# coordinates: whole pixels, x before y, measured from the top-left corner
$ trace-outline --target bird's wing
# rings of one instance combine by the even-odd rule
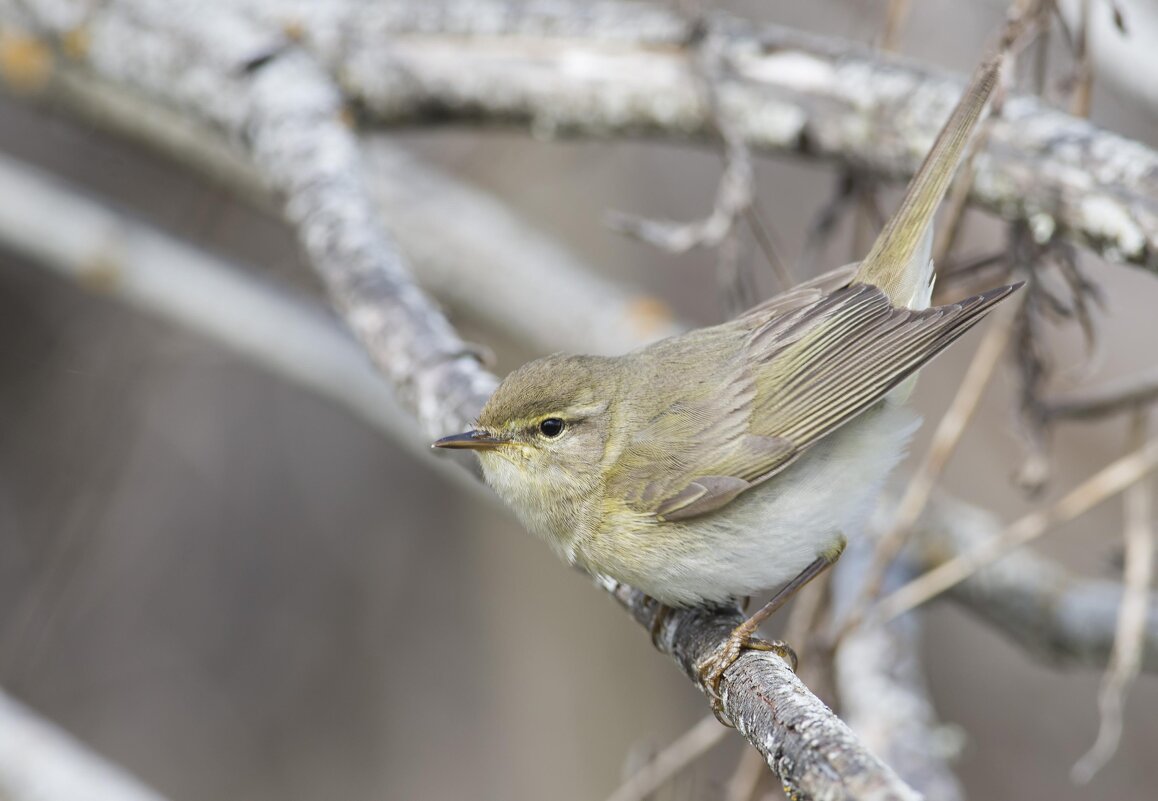
[[[882,399],[888,392],[977,322],[991,306],[1008,296],[1017,286],[1002,287],[949,305],[920,310],[896,308],[878,287],[853,283],[801,308],[765,318],[759,326],[748,321],[746,340],[733,358],[716,360],[711,373],[714,386],[707,390],[693,378],[677,401],[650,418],[620,450],[609,495],[624,499],[630,508],[666,520],[684,519],[717,510],[748,489],[775,475],[809,447]]]

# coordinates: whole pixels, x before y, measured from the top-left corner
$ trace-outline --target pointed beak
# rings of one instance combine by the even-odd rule
[[[508,443],[507,439],[492,436],[484,432],[476,430],[470,431],[441,438],[431,445],[435,448],[482,450],[493,450]]]

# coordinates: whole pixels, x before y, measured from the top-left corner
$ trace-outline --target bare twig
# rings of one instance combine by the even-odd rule
[[[778,238],[775,234],[771,224],[762,210],[758,199],[753,195],[753,201],[746,214],[750,229],[757,243],[777,278],[781,290],[787,290],[797,283],[789,266],[788,261],[784,258],[776,244]]]
[[[733,316],[756,303],[755,289],[740,262],[740,246],[737,227],[742,219],[754,217],[754,179],[751,154],[736,126],[721,107],[717,86],[724,66],[722,62],[722,42],[708,32],[696,37],[696,83],[709,111],[713,125],[724,147],[724,167],[711,212],[706,218],[688,223],[651,220],[619,212],[611,212],[607,218],[608,225],[619,232],[642,240],[672,253],[683,253],[695,248],[718,248],[717,274],[729,316]],[[769,235],[766,228],[760,232],[764,239],[758,239],[774,268],[778,265],[776,254],[763,243]]]
[[[1024,298],[1016,316],[1014,349],[1019,381],[1019,407],[1021,430],[1026,443],[1027,454],[1016,476],[1016,483],[1029,493],[1038,493],[1048,480],[1050,467],[1046,444],[1049,432],[1042,405],[1043,389],[1052,370],[1052,363],[1046,348],[1043,330],[1046,301],[1039,263],[1044,257],[1045,247],[1035,242],[1028,225],[1016,222],[1009,227],[1009,255],[1012,267],[1031,277],[1023,293]]]
[[[1090,37],[1089,33],[1091,8],[1091,0],[1080,0],[1080,9],[1074,45],[1076,63],[1070,102],[1070,113],[1084,118],[1089,116],[1092,100],[1092,89],[1094,74],[1093,64],[1090,52]]]
[[[1078,516],[1142,479],[1158,466],[1158,440],[1152,440],[1136,451],[1115,461],[1084,481],[1049,507],[1028,514],[1005,529],[1000,536],[968,552],[959,555],[929,571],[883,599],[872,613],[870,617],[889,620],[931,599],[964,580],[981,568],[1035,539],[1056,526]]]
[[[723,739],[728,730],[711,714],[703,718],[677,739],[657,754],[623,783],[608,797],[607,801],[642,801],[668,782],[677,774],[699,758]]]
[[[1143,480],[1128,488],[1124,493],[1125,515],[1125,589],[1118,618],[1114,645],[1098,697],[1100,724],[1096,740],[1089,750],[1073,767],[1071,775],[1076,782],[1087,783],[1105,765],[1117,750],[1122,730],[1122,707],[1126,691],[1140,671],[1146,632],[1146,623],[1155,549],[1153,511],[1153,488],[1151,480]],[[1132,422],[1130,447],[1137,448],[1144,442],[1147,412],[1138,410]]]
[[[881,38],[881,49],[886,52],[894,52],[898,50],[901,31],[908,16],[910,5],[910,0],[889,0],[885,18],[885,28]]]
[[[751,161],[745,144],[722,131],[725,144],[725,165],[711,214],[706,218],[688,223],[652,220],[619,212],[610,212],[607,216],[607,223],[610,228],[626,235],[634,237],[671,253],[682,253],[698,247],[717,247],[731,231],[736,223],[746,212],[751,202]]]
[[[751,206],[753,198],[753,170],[750,152],[736,125],[729,119],[721,105],[717,87],[721,80],[724,41],[699,27],[698,23],[691,23],[695,31],[694,84],[706,107],[712,124],[724,147],[724,167],[711,212],[706,218],[688,223],[649,220],[615,211],[608,216],[608,224],[615,230],[640,239],[672,253],[683,253],[697,247],[714,247],[719,245],[734,231],[735,227]]]

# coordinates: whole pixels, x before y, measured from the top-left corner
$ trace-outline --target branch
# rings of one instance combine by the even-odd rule
[[[711,113],[696,90],[690,24],[660,7],[623,3],[538,2],[518,9],[500,0],[474,0],[435,4],[367,7],[356,1],[291,5],[267,0],[244,0],[254,17],[293,29],[317,56],[343,77],[343,88],[371,119],[385,125],[453,119],[526,124],[537,136],[639,136],[708,139],[712,128]],[[754,26],[719,14],[708,17],[708,37],[715,37],[725,66],[716,87],[721,110],[751,146],[760,151],[831,160],[881,175],[905,179],[916,170],[940,124],[962,91],[963,81],[842,41],[772,26]],[[1032,97],[1011,96],[977,160],[970,202],[1010,220],[1023,220],[1047,237],[1055,232],[1107,257],[1158,271],[1158,152],[1054,109]]]
[[[383,221],[415,268],[418,283],[452,308],[466,310],[516,340],[532,342],[544,351],[567,350],[611,355],[683,331],[662,299],[611,283],[547,235],[534,228],[494,196],[461,183],[378,135],[362,138],[369,186]],[[130,139],[197,170],[251,203],[269,208],[274,200],[264,180],[238,147],[215,128],[117,84],[111,83],[76,65],[60,64],[47,84],[31,100],[66,109],[89,123]],[[541,304],[543,286],[552,286],[568,304]],[[503,292],[494,292],[494,275],[503,275]],[[512,313],[512,302],[518,302],[518,313]]]
[[[66,732],[39,717],[33,711],[0,691],[0,797],[7,801],[138,801],[164,801],[160,795],[118,767],[99,757]]]
[[[1124,588],[1117,582],[1078,577],[1029,549],[1022,549],[982,568],[949,591],[949,596],[1032,654],[1053,665],[1106,666],[1112,649]],[[999,536],[1004,526],[993,515],[969,504],[943,496],[936,498],[924,520],[919,524],[912,544],[914,557],[929,569],[963,553],[968,553]],[[1150,594],[1147,603],[1146,627],[1142,650],[1142,670],[1158,673],[1158,595]]]
[[[769,652],[747,651],[724,673],[721,690],[725,715],[756,748],[783,783],[789,798],[912,799],[921,797],[863,745],[844,722],[834,715],[796,676],[784,660]],[[738,610],[686,609],[673,611],[662,620],[656,640],[657,648],[673,657],[686,676],[698,683],[696,666],[718,647],[745,618]],[[641,592],[607,579],[603,585],[643,627],[653,631],[659,607]]]

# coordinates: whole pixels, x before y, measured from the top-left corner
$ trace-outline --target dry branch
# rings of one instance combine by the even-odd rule
[[[789,798],[912,799],[921,797],[880,760],[863,747],[852,731],[808,690],[782,658],[769,652],[747,651],[724,673],[721,689],[724,713],[756,748],[783,783]],[[674,611],[664,617],[656,638],[657,648],[673,657],[688,678],[698,682],[697,666],[745,619],[739,609],[723,610],[686,609]],[[604,585],[642,626],[653,629],[659,607],[641,592],[607,579]]]
[[[421,14],[413,6],[367,7],[353,0],[322,5],[249,0],[245,4],[258,18],[290,28],[342,78],[346,92],[370,119],[386,125],[455,119],[523,124],[540,136],[651,136],[702,140],[711,136],[712,115],[697,90],[689,44],[696,32],[688,22],[660,7],[626,3],[537,2],[521,8],[496,0],[422,4]],[[710,15],[707,35],[718,39],[724,70],[716,87],[721,110],[755,150],[832,160],[872,173],[899,178],[911,176],[964,85],[961,80],[842,41],[771,26],[756,26],[721,15]],[[1033,97],[1010,96],[979,157],[970,196],[973,204],[1095,249],[1109,259],[1158,269],[1158,152],[1053,109]]]

